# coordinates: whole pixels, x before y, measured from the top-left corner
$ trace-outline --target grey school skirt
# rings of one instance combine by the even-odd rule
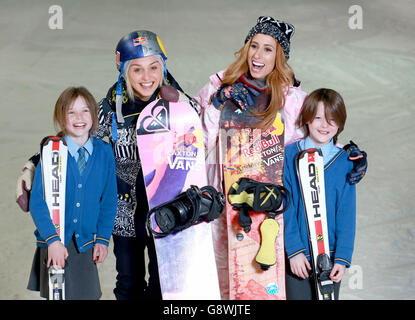
[[[68,256],[65,266],[65,296],[66,300],[97,300],[102,296],[97,267],[93,260],[93,248],[81,253],[77,249],[73,237],[67,246]],[[43,248],[37,247],[34,256],[28,283],[27,289],[34,291],[40,291],[40,296],[44,298],[48,299],[49,295],[48,274],[47,261],[47,248]]]

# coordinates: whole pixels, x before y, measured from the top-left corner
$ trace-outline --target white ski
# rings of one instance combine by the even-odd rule
[[[68,152],[66,144],[62,137],[48,136],[43,139],[41,143],[41,156],[44,198],[47,204],[50,214],[50,216],[63,245],[65,245],[65,200],[66,182],[67,154]],[[65,300],[65,282],[64,269],[56,270],[50,265],[49,272],[49,300]]]
[[[300,152],[297,156],[296,160],[297,174],[299,179],[308,227],[311,258],[317,296],[319,300],[334,300],[334,286],[332,281],[329,277],[332,267],[332,263],[330,259],[326,206],[324,175],[324,166],[323,157],[320,149],[308,149]]]

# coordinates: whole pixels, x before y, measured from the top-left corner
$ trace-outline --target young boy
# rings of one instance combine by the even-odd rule
[[[41,162],[36,170],[30,202],[30,211],[36,227],[37,248],[27,289],[39,291],[42,297],[48,298],[48,269],[51,264],[57,269],[65,267],[65,299],[99,299],[101,295],[100,286],[96,264],[104,261],[107,255],[107,249],[113,228],[117,205],[117,193],[114,156],[110,145],[90,136],[98,126],[97,105],[93,97],[88,90],[82,87],[70,87],[61,94],[56,103],[54,113],[54,122],[61,130],[58,135],[64,138],[68,147],[68,154],[66,180],[65,219],[65,237],[63,245],[52,223],[47,205],[43,197],[43,188]]]
[[[328,232],[331,259],[334,263],[330,276],[335,285],[335,299],[338,299],[340,283],[346,268],[350,266],[354,243],[355,229],[356,205],[355,185],[350,185],[346,180],[346,175],[353,168],[353,163],[349,161],[347,152],[335,146],[339,134],[343,131],[346,119],[346,109],[342,98],[336,91],[329,89],[319,89],[306,96],[296,124],[304,129],[305,135],[304,139],[286,147],[285,151],[284,174],[283,178],[285,187],[289,190],[293,198],[292,204],[284,214],[285,234],[285,247],[287,260],[286,283],[287,299],[298,299],[302,300],[315,299],[314,286],[309,274],[311,270],[310,253],[306,218],[295,163],[296,155],[302,150],[313,148],[320,148],[323,154]]]

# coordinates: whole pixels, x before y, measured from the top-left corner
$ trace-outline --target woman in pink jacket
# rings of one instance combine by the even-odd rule
[[[260,126],[264,128],[271,124],[279,110],[284,109],[285,129],[285,144],[287,145],[302,138],[302,133],[300,129],[295,128],[295,122],[306,94],[301,88],[300,82],[295,79],[293,71],[287,62],[290,50],[290,39],[294,32],[294,26],[270,17],[261,17],[257,19],[257,24],[251,29],[245,40],[245,44],[236,54],[237,60],[228,67],[225,71],[221,71],[211,76],[209,81],[194,98],[201,107],[201,116],[204,129],[204,139],[207,157],[209,183],[221,190],[222,177],[217,147],[219,127],[220,107],[228,99],[232,100],[243,109],[253,102],[253,98],[260,92],[269,91],[270,103]]]
[[[194,98],[201,107],[201,116],[204,132],[204,141],[206,150],[208,177],[208,182],[219,190],[223,190],[222,181],[222,170],[218,147],[219,123],[221,111],[221,105],[227,100],[231,100],[242,109],[254,104],[255,98],[262,92],[269,92],[270,102],[263,115],[259,120],[257,127],[265,129],[271,125],[280,109],[284,114],[285,130],[284,139],[286,145],[302,138],[302,132],[295,128],[295,121],[299,113],[306,94],[301,88],[300,82],[295,79],[293,71],[287,62],[290,50],[290,40],[295,28],[290,24],[268,17],[259,17],[257,23],[250,31],[245,40],[245,44],[236,54],[237,59],[225,71],[221,71],[211,76],[209,81]],[[229,296],[228,279],[228,256],[226,222],[226,214],[213,222],[216,259],[221,289],[222,298],[227,300]]]
[[[219,154],[219,122],[221,111],[221,106],[229,99],[242,109],[254,104],[255,98],[262,92],[267,92],[269,96],[269,104],[262,116],[258,118],[258,128],[265,129],[271,125],[279,111],[283,112],[285,128],[284,137],[285,146],[303,138],[303,132],[294,125],[303,103],[306,94],[301,88],[300,82],[295,79],[293,71],[287,62],[290,51],[290,40],[294,32],[294,25],[266,16],[262,16],[257,19],[257,24],[250,30],[245,40],[245,44],[236,54],[236,59],[225,71],[221,71],[211,76],[209,81],[194,98],[201,108],[201,116],[204,132],[204,140],[206,151],[206,160],[209,184],[223,192],[223,185],[222,166]],[[215,244],[215,252],[221,289],[222,299],[228,299],[229,295],[228,280],[228,255],[226,221],[226,215],[222,215],[213,222],[213,233]],[[366,154],[356,148],[352,150],[359,153],[359,163],[355,165],[355,170],[351,183],[356,183],[362,178],[366,170]]]

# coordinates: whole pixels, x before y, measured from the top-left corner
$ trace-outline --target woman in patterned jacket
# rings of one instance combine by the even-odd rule
[[[114,251],[116,258],[117,280],[114,292],[117,299],[161,299],[156,253],[152,236],[148,236],[145,227],[145,219],[148,209],[143,174],[138,155],[136,136],[136,125],[139,114],[146,105],[161,97],[168,100],[193,102],[183,93],[181,88],[167,70],[166,65],[167,56],[163,44],[157,35],[149,31],[143,30],[130,33],[120,40],[116,49],[116,64],[120,73],[118,80],[108,91],[107,95],[99,104],[99,125],[97,134],[99,138],[108,138],[113,147],[115,158],[118,193],[118,208],[113,231]],[[148,269],[149,273],[148,284],[145,280],[145,269],[144,250],[147,246],[149,261]]]

